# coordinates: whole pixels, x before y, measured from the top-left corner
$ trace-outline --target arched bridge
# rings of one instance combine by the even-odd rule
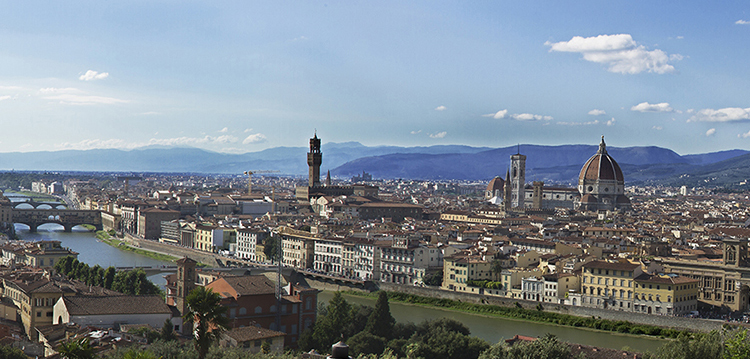
[[[62,225],[66,232],[70,232],[74,226],[79,225],[86,224],[94,226],[97,230],[102,230],[101,212],[98,210],[82,210],[60,209],[19,209],[15,208],[12,212],[12,222],[25,224],[29,226],[29,232],[36,232],[38,226],[43,224],[54,223]]]
[[[16,202],[13,203],[13,207],[16,208],[23,205],[29,205],[36,209],[37,209],[41,206],[47,206],[52,209],[64,209],[68,207],[64,203],[54,202],[38,202],[31,200],[28,201]],[[40,209],[45,209],[44,207]]]

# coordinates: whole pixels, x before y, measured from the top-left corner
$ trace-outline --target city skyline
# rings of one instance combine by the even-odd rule
[[[299,147],[317,130],[324,143],[355,141],[368,145],[422,146],[456,144],[483,147],[505,147],[517,144],[597,144],[601,135],[614,147],[660,146],[685,154],[749,148],[750,140],[750,70],[746,64],[750,49],[743,45],[750,34],[750,16],[746,3],[653,2],[497,3],[464,4],[452,2],[311,3],[307,2],[269,3],[224,2],[219,4],[162,1],[106,4],[75,1],[63,3],[8,3],[0,17],[0,113],[7,136],[0,140],[0,152],[106,148],[131,149],[146,146],[191,146],[219,152],[244,153],[282,146]]]

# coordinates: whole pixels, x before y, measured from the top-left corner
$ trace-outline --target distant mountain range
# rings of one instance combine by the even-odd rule
[[[598,146],[586,145],[571,145],[551,146],[525,145],[497,148],[450,145],[419,147],[380,146],[368,147],[356,142],[328,143],[322,146],[323,157],[322,174],[330,169],[333,176],[348,178],[366,171],[377,179],[488,180],[496,176],[505,177],[511,155],[519,152],[527,156],[527,181],[540,180],[550,184],[573,185],[576,181],[581,167],[589,157],[596,153]],[[242,154],[219,153],[193,148],[145,148],[126,151],[113,149],[55,151],[51,152],[0,153],[0,170],[72,171],[143,172],[162,172],[240,174],[246,170],[277,170],[284,175],[307,175],[306,147],[277,147],[261,151]],[[750,151],[736,150],[682,156],[669,149],[653,147],[608,147],[608,153],[621,165],[627,184],[659,184],[701,186],[737,186],[750,176]]]

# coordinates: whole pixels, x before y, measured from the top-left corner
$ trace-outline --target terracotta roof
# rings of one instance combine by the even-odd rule
[[[235,328],[225,333],[228,336],[234,339],[238,342],[244,342],[254,340],[272,338],[276,337],[285,336],[285,333],[272,330],[260,327],[251,326],[249,327]]]
[[[677,276],[667,275],[663,276],[657,275],[651,275],[647,273],[643,273],[634,279],[635,281],[652,283],[665,284],[671,284],[675,285],[677,284],[692,283],[696,283],[700,280],[691,278],[684,276]]]
[[[275,294],[275,286],[273,282],[263,275],[252,275],[250,276],[229,276],[219,279],[225,281],[235,290],[238,295],[252,295]]]
[[[172,312],[169,307],[160,296],[153,295],[153,296],[68,296],[63,297],[64,303],[70,315],[95,315],[118,314],[171,314]]]
[[[626,270],[630,271],[640,266],[639,264],[635,264],[627,262],[617,262],[597,261],[593,261],[583,265],[586,268],[607,269],[612,270]]]

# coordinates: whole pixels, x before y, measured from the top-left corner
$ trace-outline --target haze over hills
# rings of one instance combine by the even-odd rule
[[[584,162],[597,151],[598,146],[586,145],[565,145],[555,146],[525,145],[495,148],[448,145],[423,147],[365,146],[357,142],[323,144],[323,172],[330,169],[333,176],[347,178],[367,171],[377,179],[488,180],[496,176],[505,177],[511,155],[519,152],[527,156],[527,181],[542,180],[546,183],[573,185]],[[177,148],[151,147],[131,150],[109,149],[0,153],[0,170],[149,172],[179,172],[239,174],[246,170],[278,170],[280,174],[305,176],[307,172],[306,147],[279,147],[242,154],[219,153],[196,148]],[[734,150],[682,156],[669,149],[651,146],[647,147],[607,147],[608,151],[622,167],[627,184],[658,183],[681,185],[687,180],[694,185],[711,183],[719,186],[723,183],[738,183],[750,174],[750,151]]]

